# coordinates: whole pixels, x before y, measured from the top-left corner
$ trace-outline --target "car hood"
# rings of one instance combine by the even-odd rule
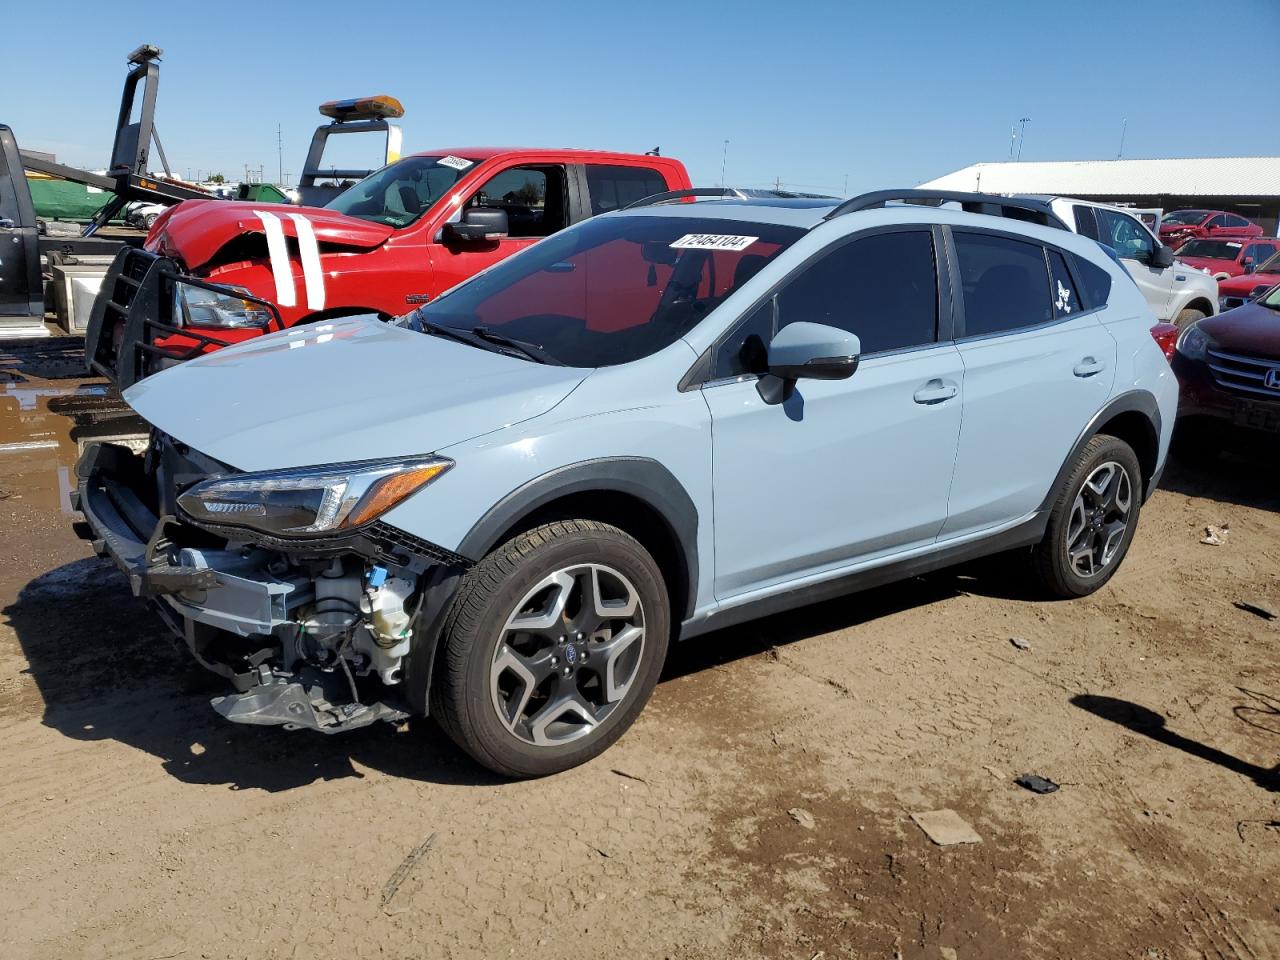
[[[156,221],[145,244],[150,251],[181,260],[188,269],[195,270],[205,265],[233,239],[245,234],[264,234],[265,226],[259,212],[272,214],[278,219],[287,237],[297,237],[297,226],[293,216],[303,217],[310,222],[321,250],[337,248],[367,250],[382,244],[394,233],[393,228],[322,208],[242,201],[210,200],[188,200],[171,208]]]
[[[1176,256],[1177,260],[1196,269],[1205,268],[1212,270],[1225,270],[1236,266],[1236,261],[1223,258],[1217,258],[1193,256]]]
[[[1252,357],[1280,359],[1280,313],[1252,302],[1213,317],[1199,321],[1198,326],[1206,334],[1224,351]]]
[[[1246,296],[1258,287],[1269,287],[1280,283],[1280,273],[1250,273],[1237,276],[1219,282],[1219,293],[1223,295]]]
[[[213,458],[241,470],[253,471],[429,453],[537,416],[556,406],[589,374],[588,370],[539,364],[417,332],[366,316],[292,328],[212,353],[150,376],[126,390],[123,398],[139,414],[163,432]]]

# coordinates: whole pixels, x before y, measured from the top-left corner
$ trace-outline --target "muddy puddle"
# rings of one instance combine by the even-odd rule
[[[0,355],[0,500],[25,500],[31,506],[71,515],[69,495],[74,486],[75,463],[86,443],[103,440],[133,443],[143,442],[147,429],[103,379],[86,376],[81,342],[71,341],[46,343],[33,347],[7,346]]]

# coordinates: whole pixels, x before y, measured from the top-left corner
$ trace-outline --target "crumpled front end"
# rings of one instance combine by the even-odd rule
[[[434,620],[458,575],[469,565],[464,558],[377,521],[335,535],[292,540],[193,520],[176,501],[183,491],[211,478],[237,473],[156,431],[144,456],[109,442],[88,447],[78,466],[77,506],[86,519],[80,530],[100,555],[110,557],[127,576],[134,595],[145,598],[203,666],[228,680],[234,691],[211,701],[217,711],[235,722],[282,725],[331,733],[424,712],[429,653],[412,656],[435,638],[421,625]]]

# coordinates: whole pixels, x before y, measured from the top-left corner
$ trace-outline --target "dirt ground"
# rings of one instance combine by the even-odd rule
[[[78,439],[127,433],[133,426],[99,386],[74,379],[82,358],[67,341],[0,352],[0,845],[0,958],[601,958],[1005,958],[1273,960],[1280,957],[1280,791],[1280,623],[1234,607],[1235,600],[1280,608],[1280,456],[1243,448],[1211,467],[1175,466],[1146,510],[1126,565],[1098,596],[1066,604],[1035,601],[1004,563],[981,563],[729,630],[677,648],[648,709],[618,745],[587,766],[541,782],[501,783],[460,755],[428,721],[329,737],[228,725],[205,702],[218,689],[186,663],[116,572],[73,535],[66,494]],[[981,835],[979,844],[934,846],[909,815],[952,808]],[[1028,771],[1061,783],[1059,792],[1039,796],[1012,783]],[[1230,528],[1222,546],[1201,545],[1205,524]]]

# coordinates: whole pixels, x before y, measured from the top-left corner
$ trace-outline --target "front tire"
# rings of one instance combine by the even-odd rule
[[[588,520],[564,520],[543,525],[503,543],[466,574],[446,620],[429,706],[448,735],[479,763],[507,777],[536,777],[555,773],[585,762],[607,749],[630,726],[652,693],[665,659],[670,629],[669,603],[663,577],[652,557],[636,540],[615,526]]]
[[[1208,315],[1199,309],[1187,308],[1180,311],[1175,318],[1174,322],[1180,331],[1185,329],[1192,324],[1204,319]]]
[[[1043,540],[1033,548],[1033,569],[1041,585],[1054,597],[1079,598],[1095,592],[1113,576],[1128,550],[1135,533],[1142,502],[1141,468],[1133,449],[1121,439],[1107,435],[1097,435],[1085,445],[1053,505]]]

